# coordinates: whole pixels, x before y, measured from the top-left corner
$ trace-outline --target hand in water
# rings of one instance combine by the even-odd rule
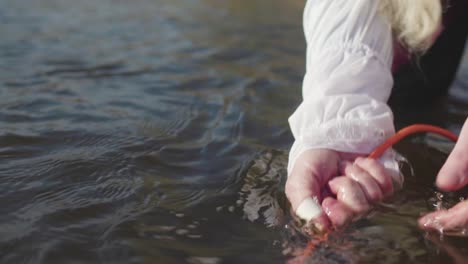
[[[371,207],[373,203],[380,201],[385,197],[393,193],[393,184],[391,176],[387,173],[385,168],[376,160],[360,157],[356,154],[343,153],[330,150],[318,149],[306,151],[299,156],[287,180],[285,191],[294,211],[300,217],[313,223],[320,231],[327,230],[332,226],[341,227],[357,216],[367,212]]]
[[[438,174],[436,183],[437,187],[445,191],[453,191],[461,189],[468,184],[468,121],[465,121],[459,139],[444,165]],[[432,229],[445,232],[454,231],[458,231],[468,229],[468,201],[463,201],[448,210],[442,210],[431,213],[419,219],[419,225],[424,229]]]

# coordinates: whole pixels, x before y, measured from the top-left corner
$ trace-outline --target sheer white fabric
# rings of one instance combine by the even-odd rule
[[[390,26],[379,13],[377,0],[308,0],[304,13],[304,28],[307,44],[306,72],[303,83],[303,101],[289,120],[290,125],[295,141],[290,152],[288,170],[290,172],[298,156],[305,150],[321,148],[357,153],[369,153],[378,145],[394,133],[393,116],[391,110],[386,103],[389,97],[393,83],[391,68],[393,57],[393,42]],[[390,169],[399,171],[393,153],[387,153],[381,162]]]

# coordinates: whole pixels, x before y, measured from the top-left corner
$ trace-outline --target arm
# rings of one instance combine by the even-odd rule
[[[386,138],[394,133],[392,112],[386,103],[393,83],[391,72],[393,42],[390,27],[377,12],[378,1],[368,0],[313,0],[308,0],[304,14],[304,27],[307,44],[307,63],[303,86],[303,101],[289,120],[295,141],[290,152],[286,188],[286,193],[296,214],[308,221],[314,220],[323,226],[328,226],[327,220],[331,220],[331,224],[339,226],[356,213],[367,210],[369,202],[374,202],[366,196],[367,188],[356,179],[336,177],[352,169],[339,169],[344,161],[353,161],[356,157],[370,152]],[[387,153],[380,163],[374,162],[369,168],[368,162],[361,162],[367,166],[357,166],[354,175],[367,174],[363,178],[371,179],[369,186],[378,187],[383,194],[390,191],[384,186],[388,181],[378,181],[383,177],[388,179],[388,174],[398,174],[398,167],[391,153]],[[360,194],[347,200],[345,193],[357,193]]]

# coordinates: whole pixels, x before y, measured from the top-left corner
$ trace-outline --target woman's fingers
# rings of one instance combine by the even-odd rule
[[[437,176],[436,185],[440,188],[446,191],[454,191],[462,188],[468,184],[468,159],[467,155],[468,147],[468,120],[467,118],[460,133],[460,136],[453,150]],[[468,228],[468,201],[463,201],[446,211],[444,210],[433,212],[419,219],[420,228],[437,230],[441,232],[467,230]]]
[[[463,201],[448,210],[441,210],[430,213],[419,219],[419,226],[424,229],[429,230],[435,230],[441,232],[441,233],[453,231],[460,231],[468,229],[468,201]]]
[[[326,197],[322,203],[322,206],[332,225],[337,228],[344,226],[347,223],[352,220],[355,214],[352,210],[345,205],[334,198],[332,197]]]
[[[341,203],[346,206],[352,211],[357,214],[363,213],[370,209],[370,205],[363,191],[358,183],[352,179],[344,176],[340,176],[333,179],[329,182],[329,186],[332,193],[336,195],[336,199]]]
[[[456,146],[441,169],[437,176],[436,185],[441,189],[447,191],[454,191],[462,188],[468,184],[468,156],[465,151],[461,150]]]
[[[368,158],[357,158],[355,161],[355,165],[356,165],[368,173],[378,184],[384,197],[386,197],[392,194],[394,190],[393,183],[391,176],[386,171],[385,167],[378,161],[374,159]]]
[[[436,184],[438,187],[446,191],[452,191],[457,190],[463,187],[468,184],[468,119],[467,119],[464,124],[462,129],[460,133],[460,136],[453,150],[449,156],[446,162],[440,171],[437,177]]]
[[[365,213],[371,208],[371,204],[382,200],[386,195],[390,195],[393,191],[393,184],[391,176],[386,173],[386,169],[376,160],[364,158],[356,158],[355,163],[347,162],[343,162],[340,168],[340,172],[346,176],[337,177],[330,180],[328,185],[332,193],[337,198],[329,197],[324,199],[322,206],[325,212],[329,218],[331,223],[336,227],[342,226],[351,220],[357,215]]]
[[[374,203],[383,200],[383,194],[381,189],[375,179],[366,171],[360,167],[348,162],[343,165],[344,167],[343,171],[345,175],[349,177],[355,181],[360,184],[361,188],[364,192],[369,202]]]
[[[332,224],[336,227],[341,227],[358,215],[365,213],[371,208],[371,204],[379,201],[393,192],[393,184],[391,176],[387,175],[385,167],[375,160],[364,158],[356,158],[354,163],[347,162],[341,169],[344,176],[336,177],[338,173],[338,161],[343,159],[336,152],[324,150],[311,150],[301,154],[288,177],[285,188],[286,194],[296,215],[310,223],[314,224],[316,228],[324,230]]]

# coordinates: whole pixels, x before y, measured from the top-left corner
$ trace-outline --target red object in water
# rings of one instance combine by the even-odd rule
[[[404,128],[400,130],[395,134],[389,138],[383,143],[376,148],[368,157],[371,158],[378,158],[389,148],[404,138],[408,136],[416,133],[427,132],[438,134],[447,138],[455,142],[458,140],[458,136],[451,132],[445,129],[435,126],[424,124],[416,124]]]

